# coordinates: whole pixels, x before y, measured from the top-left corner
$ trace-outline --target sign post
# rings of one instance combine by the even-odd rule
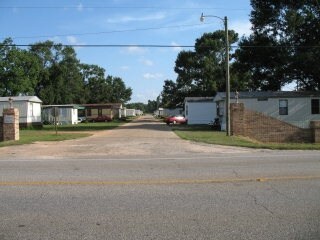
[[[51,113],[54,118],[54,123],[55,127],[56,135],[58,134],[58,129],[57,125],[58,125],[57,119],[59,116],[59,108],[57,107],[53,107],[53,108],[51,112]]]

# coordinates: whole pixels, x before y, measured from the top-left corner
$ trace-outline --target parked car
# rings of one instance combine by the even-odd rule
[[[86,120],[86,117],[78,117],[78,123],[82,123],[86,122],[87,118]]]
[[[165,119],[165,121],[168,125],[171,124],[185,124],[187,123],[187,119],[184,116],[180,115],[173,115],[175,116],[170,116]]]
[[[112,118],[110,116],[104,115],[100,115],[102,116],[96,116],[98,117],[88,119],[89,122],[107,122],[112,121]]]

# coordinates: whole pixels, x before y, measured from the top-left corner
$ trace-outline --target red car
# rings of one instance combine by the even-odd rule
[[[96,116],[98,117],[87,119],[91,122],[107,122],[112,121],[112,118],[108,116],[104,115],[100,115],[102,116]]]
[[[185,124],[187,123],[187,119],[184,116],[180,115],[175,115],[173,116],[167,117],[165,120],[165,121],[168,125],[171,124]]]

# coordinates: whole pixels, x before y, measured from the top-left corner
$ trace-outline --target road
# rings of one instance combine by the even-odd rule
[[[0,148],[0,240],[16,239],[193,239],[320,239],[320,151],[282,151],[258,150],[193,143],[179,139],[166,125],[155,121],[147,116],[117,129],[97,133],[90,137],[81,139],[55,143],[38,143],[29,145]]]

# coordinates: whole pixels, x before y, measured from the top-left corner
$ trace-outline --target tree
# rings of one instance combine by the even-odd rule
[[[105,69],[102,68],[96,65],[82,64],[81,63],[81,68],[82,80],[85,87],[85,91],[84,92],[87,104],[88,103],[102,103],[107,101],[106,97],[107,97],[105,93],[106,88],[105,79]]]
[[[239,72],[249,72],[252,77],[251,89],[272,90],[279,90],[286,84],[296,81],[300,89],[313,90],[320,90],[320,69],[316,67],[319,63],[320,59],[320,51],[319,47],[320,41],[320,9],[318,1],[314,0],[297,0],[293,1],[277,0],[267,0],[262,2],[258,0],[251,0],[251,4],[253,8],[250,19],[253,25],[253,33],[248,37],[241,40],[239,44],[240,48],[236,53],[237,64],[236,65]]]
[[[175,82],[171,80],[165,80],[164,83],[163,90],[161,94],[161,106],[169,108],[174,108],[179,103],[181,99],[177,99],[180,97],[177,94],[177,86]]]
[[[197,81],[197,85],[200,90],[200,96],[213,96],[218,91],[225,91],[226,85],[226,65],[225,61],[226,57],[225,36],[225,32],[221,30],[210,33],[206,33],[200,38],[196,40],[195,49],[198,56],[199,70],[199,76]],[[238,40],[238,34],[232,30],[228,30],[229,42],[229,47]],[[228,55],[231,49],[228,49]],[[232,55],[228,56],[232,58]]]
[[[154,111],[158,109],[158,101],[156,100],[148,100],[148,102],[145,108],[145,112],[149,113],[153,113]]]
[[[129,109],[136,109],[140,110],[144,112],[146,112],[146,104],[145,104],[141,102],[137,102],[133,103],[130,103],[126,104],[126,108]]]
[[[77,59],[75,51],[72,47],[67,46],[62,49],[62,60],[58,63],[59,70],[60,86],[58,86],[59,90],[58,91],[61,95],[61,103],[84,103],[87,101],[84,97],[84,86],[82,80],[82,76],[80,70],[80,61]]]
[[[38,58],[26,50],[22,50],[13,45],[12,39],[8,38],[1,43],[0,48],[0,95],[3,96],[26,95],[34,95],[34,89],[38,81],[38,76],[40,65]]]
[[[30,52],[37,56],[41,64],[40,78],[36,88],[36,93],[42,100],[44,104],[55,104],[78,103],[83,103],[86,101],[85,97],[84,87],[82,79],[80,62],[77,58],[75,50],[69,46],[62,46],[62,44],[55,44],[51,41],[47,41],[42,43],[40,42],[35,44],[30,47]]]
[[[125,85],[122,79],[118,77],[113,77],[109,75],[108,77],[107,75],[106,82],[107,90],[106,92],[109,102],[114,103],[125,103],[131,100],[132,90],[130,87],[128,89]]]
[[[165,81],[162,93],[162,104],[166,107],[171,107],[182,106],[185,97],[199,97],[214,96],[217,91],[225,91],[226,81],[225,56],[226,52],[225,43],[225,32],[220,30],[212,33],[206,33],[195,41],[195,51],[181,51],[177,57],[174,70],[178,74],[176,82],[169,80]],[[231,30],[228,32],[229,36],[229,45],[231,45],[238,40],[238,34]],[[241,87],[245,84],[236,84],[237,87]],[[233,87],[236,81],[231,81]],[[228,49],[229,54],[230,49]]]
[[[44,104],[93,103],[104,103],[109,102],[113,103],[117,102],[124,103],[131,99],[132,92],[132,88],[127,88],[121,78],[109,76],[105,77],[105,70],[96,65],[81,64],[77,58],[75,50],[71,47],[49,41],[35,43],[27,50],[23,50],[14,46],[12,39],[6,39],[0,46],[0,96],[19,95],[31,95],[35,94],[41,98]]]

